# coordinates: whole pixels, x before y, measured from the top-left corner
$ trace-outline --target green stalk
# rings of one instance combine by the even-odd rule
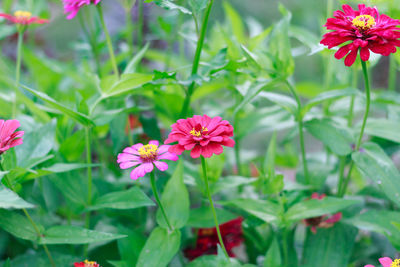
[[[114,51],[111,39],[109,32],[105,23],[104,17],[101,4],[98,4],[97,7],[98,12],[100,19],[101,25],[103,29],[106,39],[108,50],[114,73],[119,79],[119,72],[115,57],[114,52]]]
[[[206,33],[210,15],[214,0],[210,0],[204,15],[200,36],[198,41],[195,55],[192,68],[192,73],[191,71],[192,76],[197,74],[199,66],[201,55],[202,50],[204,43]],[[182,118],[186,117],[190,106],[191,98],[195,88],[195,82],[192,82],[189,87],[187,93],[182,109],[180,116]]]
[[[25,208],[22,208],[23,212],[28,220],[31,224],[35,231],[39,239],[42,235],[38,227],[28,212]],[[56,267],[56,265],[46,244],[42,244],[42,245],[49,260],[52,267]],[[15,192],[14,186],[13,185],[9,179],[7,175],[5,175],[4,178],[5,181],[11,190]],[[4,170],[0,160],[0,171],[4,171]]]
[[[362,70],[363,70],[363,74],[365,85],[366,100],[366,104],[365,111],[361,128],[360,134],[357,142],[356,145],[355,151],[359,150],[361,145],[367,121],[370,109],[370,104],[371,100],[370,95],[370,85],[368,72],[367,67],[365,62],[361,60]],[[351,176],[351,174],[353,167],[354,163],[352,162],[351,162],[346,180],[345,179],[343,187],[339,195],[341,197],[343,197],[346,192]]]
[[[127,43],[129,50],[129,56],[132,56],[133,54],[133,44],[134,46],[133,34],[134,28],[132,20],[132,14],[131,10],[127,5],[125,8],[126,26],[126,30],[127,34],[126,39],[127,37]]]
[[[79,13],[79,20],[83,31],[91,47],[93,57],[95,61],[96,67],[96,72],[100,78],[101,75],[101,68],[99,52],[97,48],[95,33],[90,33],[86,26],[86,24],[84,20],[83,13]]]
[[[303,121],[302,108],[302,104],[300,99],[293,86],[287,81],[286,82],[286,83],[296,100],[298,108],[297,113],[297,119],[299,131],[299,137],[301,153],[302,154],[303,168],[305,179],[306,184],[309,184],[309,177],[308,166],[306,158],[305,146],[303,128]]]
[[[13,103],[12,112],[12,118],[15,118],[17,112],[18,94],[19,87],[20,83],[21,63],[22,59],[22,49],[23,43],[24,31],[23,30],[18,33],[17,53],[16,72],[16,77],[15,86],[14,91],[15,89],[15,98]]]
[[[138,26],[137,33],[137,41],[139,49],[142,47],[143,43],[143,34],[144,18],[143,9],[144,11],[143,2],[144,1],[139,0],[138,3],[138,15],[137,28]]]
[[[226,257],[229,258],[229,254],[227,252],[221,235],[218,221],[216,211],[214,205],[209,187],[207,172],[207,167],[205,158],[202,156],[201,155],[201,159],[203,174],[204,181],[205,183],[206,191],[210,204],[211,209],[213,214],[215,224],[220,245]]]
[[[91,146],[90,133],[90,129],[89,127],[85,127],[85,134],[86,154],[86,161],[88,165],[87,170],[88,188],[87,203],[87,207],[91,207],[92,197],[92,170],[90,166],[92,162]],[[85,219],[85,225],[86,229],[90,229],[90,221],[91,213],[87,211]],[[86,258],[88,254],[88,245],[84,245],[84,254]]]
[[[159,207],[160,208],[164,218],[170,231],[172,231],[174,230],[172,226],[171,225],[164,208],[160,199],[159,196],[156,185],[155,177],[154,172],[150,172],[150,179],[153,193],[156,199],[156,201]]]
[[[390,58],[389,73],[389,91],[394,92],[395,92],[396,88],[396,73],[397,71],[396,60],[393,54]]]

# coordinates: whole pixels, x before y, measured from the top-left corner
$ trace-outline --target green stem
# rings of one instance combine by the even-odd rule
[[[119,72],[115,57],[114,52],[114,51],[110,35],[105,22],[101,4],[99,4],[98,3],[97,8],[99,14],[100,20],[106,39],[108,50],[114,73],[119,79]]]
[[[156,201],[162,213],[165,220],[170,231],[173,231],[173,227],[171,225],[164,208],[160,199],[159,196],[156,185],[155,177],[154,172],[150,172],[150,179],[153,192],[154,195],[156,199]]]
[[[287,81],[286,82],[286,83],[296,100],[298,108],[297,112],[297,117],[296,119],[298,123],[299,133],[300,148],[301,150],[303,164],[303,168],[305,179],[306,184],[309,184],[309,175],[307,162],[306,157],[305,146],[303,128],[303,121],[302,108],[302,104],[300,99],[293,86]]]
[[[288,230],[285,228],[283,231],[282,243],[283,247],[284,261],[284,266],[289,267],[289,254],[288,237]]]
[[[226,257],[229,258],[229,254],[227,252],[221,235],[218,221],[216,211],[214,205],[209,187],[207,172],[207,167],[205,158],[202,156],[201,155],[201,159],[203,174],[204,181],[205,183],[206,191],[210,204],[210,205],[213,215],[216,228],[219,241],[220,244]]]
[[[143,41],[143,36],[144,16],[143,12],[144,8],[143,5],[143,1],[139,0],[138,3],[138,13],[137,30],[137,44],[139,48],[142,47]]]
[[[129,56],[132,56],[133,54],[133,47],[134,43],[133,36],[134,28],[132,20],[132,10],[127,6],[126,8],[125,6],[126,28],[126,35],[129,54]]]
[[[91,147],[90,132],[90,128],[86,126],[85,130],[85,134],[86,154],[86,161],[88,165],[87,170],[88,187],[87,200],[87,206],[89,207],[91,206],[92,198],[92,170],[90,164],[91,166],[92,160]],[[85,225],[86,229],[90,229],[90,221],[91,213],[87,211],[85,218]],[[88,245],[84,245],[84,254],[86,258],[88,254]]]
[[[204,15],[200,36],[198,41],[192,68],[192,73],[191,71],[192,76],[197,74],[198,72],[202,49],[203,47],[208,24],[210,15],[214,0],[210,0]],[[188,112],[189,106],[190,108],[191,97],[195,88],[195,82],[192,82],[189,87],[187,93],[182,109],[180,116],[182,118],[186,117]]]
[[[39,239],[42,235],[38,227],[28,212],[25,208],[22,208],[23,212],[28,220],[31,224],[35,231]],[[56,267],[56,265],[46,244],[42,244],[43,247],[48,258],[50,262],[52,267]],[[9,179],[7,175],[6,174],[4,178],[6,183],[9,187],[11,190],[15,192],[14,186],[13,185]],[[0,160],[0,171],[4,171],[4,170]]]
[[[15,118],[17,112],[18,94],[19,87],[20,83],[21,63],[22,59],[22,49],[23,43],[24,31],[20,31],[18,34],[17,53],[16,72],[15,89],[14,87],[15,93],[15,98],[13,103],[12,112],[12,118]]]
[[[397,69],[395,56],[394,58],[393,54],[390,58],[389,73],[389,91],[394,92],[396,89],[396,75]]]
[[[95,60],[96,68],[96,72],[99,76],[100,78],[101,74],[101,67],[99,53],[97,47],[95,33],[90,33],[86,26],[86,22],[84,20],[83,13],[79,13],[79,20],[83,31],[91,47],[92,52],[94,60]]]
[[[340,158],[339,165],[339,179],[337,191],[337,193],[338,197],[341,193],[345,176],[344,172],[345,170],[346,162],[346,158],[345,156],[341,156]]]

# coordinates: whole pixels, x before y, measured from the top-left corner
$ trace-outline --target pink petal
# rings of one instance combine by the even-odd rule
[[[380,258],[379,261],[383,266],[384,267],[390,267],[391,263],[393,262],[392,259],[391,259],[388,257],[382,257],[384,258]]]
[[[149,140],[149,144],[154,145],[158,147],[159,145],[159,141],[155,140],[151,140],[150,142]]]
[[[368,265],[363,266],[365,267],[375,267],[375,266],[368,264]]]
[[[166,171],[168,168],[168,164],[164,162],[158,161],[154,161],[156,162],[153,162],[160,171]]]
[[[163,154],[158,156],[157,159],[162,159],[176,161],[180,158],[175,154],[168,152],[167,152]]]
[[[192,149],[192,150],[190,154],[191,157],[194,158],[199,158],[202,151],[202,150],[201,146],[197,145]]]
[[[137,161],[135,162],[131,161],[129,162],[124,162],[120,164],[120,168],[123,169],[127,169],[137,165],[141,163]]]
[[[342,213],[340,212],[333,215],[333,216],[326,220],[324,221],[327,223],[335,223],[341,220],[342,216]]]

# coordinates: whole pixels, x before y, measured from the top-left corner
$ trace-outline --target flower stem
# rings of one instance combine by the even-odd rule
[[[173,227],[171,225],[164,208],[160,199],[159,196],[156,185],[155,176],[153,172],[150,172],[150,179],[153,192],[154,195],[156,199],[156,201],[159,207],[160,208],[164,218],[170,231],[173,231]]]
[[[361,145],[367,121],[370,109],[370,100],[371,102],[370,93],[370,85],[367,67],[365,62],[361,60],[362,70],[363,70],[363,74],[365,85],[366,100],[366,104],[365,111],[361,128],[360,134],[358,140],[356,144],[355,151],[359,150]],[[351,173],[353,168],[353,162],[351,162],[347,176],[347,178],[345,179],[343,187],[339,195],[342,198],[345,194],[351,177]]]
[[[309,175],[307,162],[306,157],[305,146],[303,128],[303,123],[302,106],[301,101],[293,86],[287,81],[286,82],[286,83],[296,100],[298,108],[297,109],[297,117],[296,119],[298,123],[299,133],[300,147],[302,156],[303,166],[304,175],[306,184],[309,184]]]
[[[105,36],[109,54],[113,69],[115,75],[119,78],[119,72],[115,57],[114,52],[114,51],[110,35],[105,22],[103,12],[101,5],[102,4],[98,4],[97,7],[98,12],[99,14],[100,20]]]
[[[84,16],[83,13],[79,13],[79,20],[83,31],[91,47],[92,53],[95,61],[96,67],[96,72],[101,78],[101,68],[99,52],[97,46],[96,41],[96,37],[94,32],[90,32],[86,26],[86,24],[84,20]]]
[[[15,98],[13,103],[12,112],[12,118],[15,118],[17,112],[18,94],[19,87],[20,83],[21,63],[22,59],[22,49],[23,43],[24,31],[20,31],[18,34],[17,53],[16,72],[16,77],[14,91],[15,89]]]
[[[87,202],[87,206],[90,207],[91,206],[92,198],[92,170],[90,164],[91,166],[92,161],[91,146],[90,133],[90,129],[89,127],[85,127],[85,133],[86,153],[86,161],[88,165],[87,169],[88,189]],[[90,229],[90,221],[91,213],[87,211],[85,218],[85,225],[86,229]],[[88,254],[88,245],[84,245],[84,254],[86,258]]]
[[[394,92],[396,89],[396,78],[397,66],[395,57],[393,56],[394,55],[390,56],[389,75],[389,83],[388,88],[389,86],[389,91]]]
[[[191,71],[192,76],[197,74],[199,66],[201,54],[204,42],[210,15],[214,0],[210,0],[208,4],[207,8],[205,12],[201,30],[199,39],[197,43],[197,46],[195,55],[192,68],[192,73]],[[191,97],[194,91],[195,87],[195,82],[192,82],[189,87],[187,93],[182,109],[180,116],[182,118],[186,117],[187,115],[191,100]]]
[[[42,235],[38,227],[28,212],[25,208],[22,208],[23,212],[28,220],[31,224],[35,231],[39,239]],[[56,265],[46,244],[42,244],[42,245],[49,260],[52,267],[56,267]],[[5,175],[4,178],[6,183],[9,187],[11,190],[15,192],[14,186],[13,185],[9,179],[7,175]],[[4,171],[4,170],[0,160],[0,171]]]
[[[218,221],[216,211],[214,205],[209,187],[207,172],[207,167],[205,158],[202,156],[201,155],[201,160],[203,173],[204,183],[205,181],[206,193],[207,193],[211,208],[213,215],[219,241],[220,244],[222,249],[223,250],[226,257],[229,258],[229,254],[227,252],[221,235]]]

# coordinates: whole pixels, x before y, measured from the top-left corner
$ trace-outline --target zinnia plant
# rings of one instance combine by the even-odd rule
[[[392,260],[391,258],[387,257],[382,257],[384,258],[380,258],[379,261],[383,267],[400,267],[400,259],[398,259]],[[367,264],[369,265],[365,265],[364,267],[376,267],[373,265]]]

